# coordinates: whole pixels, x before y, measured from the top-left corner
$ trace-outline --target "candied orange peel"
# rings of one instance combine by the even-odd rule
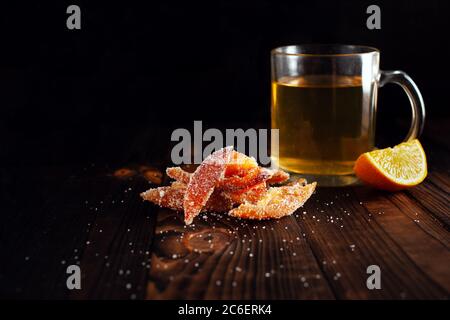
[[[188,224],[192,223],[194,217],[199,214],[211,195],[215,188],[224,177],[227,164],[230,162],[232,147],[226,147],[215,152],[208,156],[200,165],[191,176],[185,193],[183,205],[185,217],[185,223]]]
[[[187,225],[192,223],[194,218],[201,212],[227,212],[232,216],[247,219],[264,219],[279,218],[292,214],[308,200],[315,190],[316,183],[307,184],[303,179],[280,186],[275,187],[270,185],[285,183],[289,178],[289,174],[279,169],[271,169],[259,167],[255,159],[233,150],[233,147],[226,147],[213,153],[204,160],[193,173],[188,172],[179,167],[171,167],[166,169],[167,176],[175,180],[170,186],[150,189],[140,194],[142,198],[155,204],[178,211],[184,212],[184,220]]]
[[[303,205],[308,200],[315,190],[316,184],[314,181],[313,183],[305,185],[301,183],[296,183],[292,185],[271,188],[255,203],[245,203],[234,209],[229,212],[230,215],[236,217],[250,219],[258,219],[258,220],[274,218],[280,218],[284,216],[290,215]]]

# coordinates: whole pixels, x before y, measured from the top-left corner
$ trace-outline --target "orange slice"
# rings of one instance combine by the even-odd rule
[[[416,139],[411,141],[400,144],[392,148],[381,149],[362,154],[357,160],[355,164],[354,171],[359,178],[366,183],[376,188],[384,190],[395,191],[415,186],[422,182],[427,175],[427,163],[425,153],[419,141]]]

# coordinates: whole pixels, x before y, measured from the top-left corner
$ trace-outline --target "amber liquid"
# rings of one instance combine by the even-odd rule
[[[302,174],[335,176],[352,174],[354,162],[360,154],[373,149],[374,140],[372,106],[373,86],[363,89],[361,77],[351,76],[325,76],[291,77],[284,77],[272,83],[272,128],[279,128],[279,154],[274,156],[274,161],[282,168],[289,171]]]

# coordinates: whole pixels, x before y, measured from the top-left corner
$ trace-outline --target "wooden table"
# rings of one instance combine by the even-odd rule
[[[408,191],[393,193],[380,192],[363,186],[340,188],[319,188],[307,204],[293,215],[279,220],[256,222],[239,220],[219,214],[202,215],[189,227],[184,226],[181,216],[172,211],[158,208],[141,200],[138,194],[159,181],[158,170],[165,168],[167,161],[151,163],[126,163],[124,167],[103,165],[97,163],[86,166],[19,167],[9,166],[1,169],[1,194],[6,224],[2,224],[0,282],[0,296],[14,298],[129,299],[448,299],[450,290],[450,270],[449,149],[442,136],[441,141],[423,138],[430,165],[429,176],[423,184]],[[66,287],[67,267],[73,264],[80,265],[82,274],[82,289],[69,291]],[[381,290],[369,290],[366,285],[369,265],[378,265],[381,271]]]

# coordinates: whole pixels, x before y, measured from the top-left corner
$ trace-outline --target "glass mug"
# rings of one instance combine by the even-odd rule
[[[405,91],[409,98],[412,108],[412,123],[405,141],[416,138],[422,131],[425,115],[424,103],[418,88],[409,76],[401,71],[379,71],[380,53],[378,49],[364,46],[340,45],[295,45],[276,48],[271,53],[272,94],[271,117],[271,125],[273,129],[279,129],[278,147],[273,145],[276,141],[272,141],[272,163],[280,168],[316,181],[322,186],[339,186],[351,184],[357,180],[353,172],[354,163],[360,154],[374,149],[378,88],[388,83],[398,83]]]

